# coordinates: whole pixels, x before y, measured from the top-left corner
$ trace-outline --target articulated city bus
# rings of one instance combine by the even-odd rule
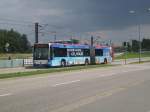
[[[47,44],[36,44],[34,45],[33,56],[33,62],[34,66],[46,66],[50,67],[61,66],[65,66],[76,65],[83,64],[87,65],[90,64],[90,46],[88,45],[76,44],[72,44],[54,43],[49,43]],[[112,61],[112,57],[111,54],[112,50],[111,47],[105,46],[95,46],[95,62],[98,63],[107,63]]]

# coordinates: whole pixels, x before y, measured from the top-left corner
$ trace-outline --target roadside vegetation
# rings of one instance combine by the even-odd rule
[[[141,51],[142,49],[141,57],[150,57],[150,40],[149,38],[145,39],[147,38],[143,38],[140,43],[138,40],[133,40],[127,41],[122,43],[122,46],[115,47],[114,50],[115,54],[117,52],[123,52],[127,51],[128,52],[127,55],[127,59],[130,58],[138,58],[139,56],[139,52],[138,54],[139,48],[139,44],[141,44]],[[120,55],[114,58],[117,59],[125,59],[126,55],[125,54],[121,54],[123,55]]]
[[[149,63],[150,61],[150,60],[146,61],[141,61],[140,63],[138,62],[133,62],[129,64],[138,64]]]
[[[132,58],[139,58],[139,53],[128,52],[125,56],[125,53],[119,56],[115,57],[115,59],[125,59],[125,57],[127,57],[127,59]],[[150,57],[150,52],[143,52],[145,53],[141,53],[141,57]],[[126,56],[126,55],[127,55],[128,56]]]
[[[27,53],[32,51],[32,48],[30,42],[29,43],[28,38],[26,34],[22,34],[18,32],[13,30],[14,29],[8,30],[0,29],[0,53],[17,53],[15,52],[20,53]]]
[[[114,65],[110,65],[108,64],[106,65],[102,64],[100,65],[95,65],[81,66],[76,66],[68,67],[60,68],[56,68],[42,69],[35,71],[21,72],[14,73],[10,73],[0,74],[0,79],[11,78],[17,77],[30,76],[42,74],[54,73],[65,72],[73,71],[78,70],[90,69],[97,68],[106,67],[110,67]]]
[[[10,57],[12,59],[27,59],[32,58],[32,53],[0,53],[0,60],[6,60]]]

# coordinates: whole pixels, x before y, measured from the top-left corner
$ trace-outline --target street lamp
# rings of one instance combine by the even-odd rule
[[[138,35],[139,37],[138,36],[139,40],[139,63],[141,63],[141,25],[139,19],[138,20],[138,25],[137,23],[138,27]],[[135,14],[137,13],[133,10],[129,11],[130,14]],[[150,9],[149,8],[149,10],[150,10]]]

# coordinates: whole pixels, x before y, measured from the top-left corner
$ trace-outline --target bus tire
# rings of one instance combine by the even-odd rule
[[[63,60],[61,62],[61,67],[65,67],[66,66],[66,62],[67,61]]]
[[[85,61],[85,65],[89,65],[89,60],[87,58]]]
[[[104,60],[104,64],[107,64],[108,63],[106,57]]]

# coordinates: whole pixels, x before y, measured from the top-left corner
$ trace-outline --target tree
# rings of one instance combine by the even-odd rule
[[[28,52],[31,51],[31,46],[28,40],[26,35],[24,33],[21,37],[21,41],[22,45],[21,44],[22,48],[22,53],[24,51]]]
[[[145,39],[145,37],[142,41],[142,49],[146,50],[150,50],[150,39]]]
[[[28,40],[26,35],[24,33],[23,35],[18,32],[13,30],[13,29],[9,30],[0,30],[0,52],[4,53],[5,52],[12,52],[10,53],[17,52],[22,52],[22,53],[31,51],[31,46]],[[7,42],[9,45],[8,50],[6,50],[5,45],[6,47]]]
[[[131,46],[129,42],[123,42],[123,46],[126,46],[128,51],[132,51],[137,52],[139,51],[139,44],[142,44],[141,45],[142,50],[150,50],[150,39],[146,39],[144,38],[141,43],[140,42],[136,40],[132,40],[132,44]]]
[[[137,52],[139,51],[139,41],[135,40],[132,40],[132,51]]]
[[[132,46],[131,48],[130,42],[123,42],[122,44],[124,48],[126,48],[127,51],[131,52],[132,50]]]
[[[130,42],[127,42],[127,51],[131,52],[132,50],[132,48]]]

